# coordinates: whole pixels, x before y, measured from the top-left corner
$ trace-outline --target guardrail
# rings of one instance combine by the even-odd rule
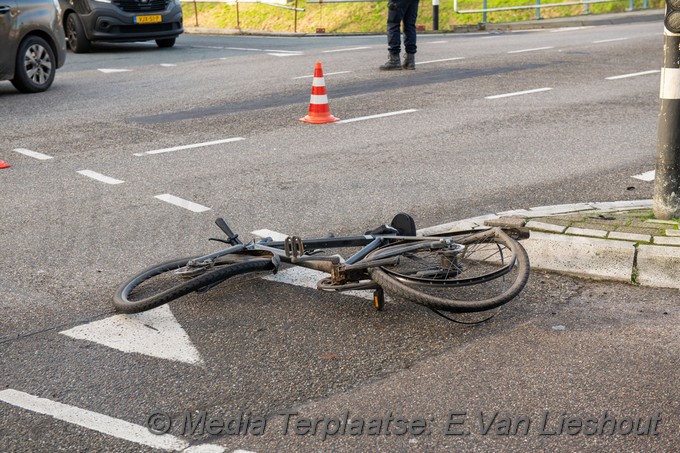
[[[627,1],[629,4],[628,10],[634,10],[634,0],[585,0],[545,3],[541,3],[541,0],[535,0],[535,4],[529,5],[519,5],[503,7],[488,7],[488,0],[482,0],[482,7],[479,9],[460,10],[458,6],[458,0],[453,0],[454,4],[454,12],[458,14],[482,14],[482,23],[487,23],[487,13],[492,12],[532,9],[536,9],[536,19],[541,19],[541,8],[547,8],[584,5],[584,14],[590,14],[589,6],[592,4],[603,3],[614,3]],[[645,9],[649,8],[648,0],[644,0],[642,8]]]

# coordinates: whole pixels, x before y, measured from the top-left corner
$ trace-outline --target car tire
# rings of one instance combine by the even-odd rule
[[[46,90],[51,86],[54,79],[57,66],[57,62],[52,48],[43,38],[36,36],[28,36],[19,45],[15,63],[15,70],[14,77],[10,82],[20,91],[26,93],[33,93],[42,92]]]
[[[176,38],[166,38],[164,39],[159,39],[155,40],[158,47],[161,48],[168,48],[173,47],[176,41]]]
[[[76,13],[72,13],[67,16],[65,29],[68,48],[75,53],[87,53],[90,49],[90,42],[85,35],[84,28],[80,19]]]

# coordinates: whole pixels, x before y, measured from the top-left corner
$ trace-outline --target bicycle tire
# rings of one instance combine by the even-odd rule
[[[155,293],[137,300],[130,300],[130,296],[139,286],[155,277],[167,274],[185,266],[192,258],[183,258],[162,263],[148,268],[120,285],[113,298],[113,303],[117,311],[124,313],[137,313],[152,309],[200,289],[220,282],[237,275],[274,269],[274,265],[270,259],[256,259],[234,264],[219,266],[215,269],[185,281],[178,278],[173,279],[177,284],[170,283],[169,287],[164,288]]]
[[[495,229],[483,234],[477,234],[459,238],[461,244],[469,248],[473,245],[483,244],[492,249],[497,247],[500,252],[500,266],[498,257],[494,258],[494,265],[488,264],[488,272],[484,267],[479,275],[468,276],[469,271],[465,265],[459,265],[457,271],[448,276],[424,280],[410,277],[387,267],[376,267],[367,269],[374,282],[390,293],[421,305],[443,311],[459,313],[469,313],[489,310],[500,306],[510,301],[520,293],[528,281],[530,268],[528,255],[522,245],[499,229]],[[378,250],[374,254],[391,247],[403,247],[403,244],[394,244]],[[511,256],[504,257],[502,252],[505,248],[511,252]],[[454,294],[443,297],[441,294],[447,291]],[[414,252],[409,252],[400,257],[400,261],[408,255]],[[436,261],[426,263],[431,267]],[[422,262],[427,260],[418,257]],[[441,256],[436,258],[442,260]]]

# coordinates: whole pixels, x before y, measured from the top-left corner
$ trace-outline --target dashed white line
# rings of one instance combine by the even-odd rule
[[[231,138],[218,140],[188,145],[184,145],[175,147],[161,149],[143,152],[141,153],[134,153],[135,156],[153,155],[158,154],[178,151],[181,150],[191,149],[210,146],[232,142],[240,141],[245,139],[242,137],[233,137]]]
[[[77,173],[104,183],[113,185],[120,184],[124,183],[124,181],[109,177],[91,170],[81,170],[76,172]]]
[[[271,53],[267,53],[267,55],[279,57],[284,57],[299,56],[303,54],[291,53],[278,53],[269,52]]]
[[[538,48],[534,48],[517,50],[506,52],[509,54],[514,54],[519,53],[530,52],[546,50],[554,49],[554,47],[540,47]]]
[[[489,96],[485,97],[485,99],[497,99],[502,98],[522,95],[543,92],[552,90],[554,88],[550,88],[546,87],[547,88],[542,88],[530,90],[515,92],[497,95]]]
[[[602,43],[606,43],[620,41],[627,40],[630,38],[624,37],[620,38],[617,38],[601,40],[593,41],[593,43],[597,44]]]
[[[662,71],[658,70],[648,70],[650,71],[646,71],[634,73],[615,76],[604,78],[607,80],[615,80],[634,77],[639,76],[653,74],[659,73]]]
[[[13,150],[16,152],[39,160],[46,160],[53,159],[53,157],[45,154],[26,149],[22,148],[18,148]]]
[[[324,73],[324,76],[335,75],[351,73],[353,71],[338,71],[340,72],[336,72]],[[312,75],[310,75],[294,77],[293,80],[299,79],[312,78],[314,77],[313,73]]]
[[[199,204],[180,198],[170,194],[162,194],[154,197],[158,199],[174,205],[191,211],[197,213],[208,211],[212,208],[203,206]]]
[[[363,47],[359,47],[347,48],[328,50],[322,51],[322,53],[332,53],[350,51],[369,49],[372,47],[364,46]]]
[[[53,418],[121,439],[163,450],[182,450],[190,446],[189,442],[168,434],[158,436],[153,434],[145,427],[88,410],[53,401],[12,389],[0,390],[0,401],[28,410],[53,417]]]
[[[644,181],[653,181],[655,178],[655,170],[652,170],[641,174],[632,176],[634,178]]]
[[[429,42],[429,44],[439,44],[446,43],[449,41],[431,41],[433,42]]]
[[[349,119],[341,120],[335,123],[336,124],[344,123],[348,123],[365,120],[386,117],[403,114],[415,112],[418,110],[416,109],[409,109],[405,110],[390,112],[386,113],[354,118]]]
[[[443,59],[424,61],[420,62],[416,62],[416,65],[419,65],[433,63],[450,61],[461,60],[465,58],[466,57],[456,57],[452,58]]]
[[[129,69],[111,69],[103,68],[97,70],[101,72],[107,74],[111,73],[115,73],[130,72],[133,70]]]
[[[164,63],[160,64],[160,66],[165,67],[175,67],[178,65],[176,64],[169,64]]]

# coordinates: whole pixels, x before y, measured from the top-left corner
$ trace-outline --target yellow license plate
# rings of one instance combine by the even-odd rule
[[[158,23],[162,22],[162,16],[160,15],[146,15],[144,16],[135,16],[134,20],[136,24],[141,24]]]

